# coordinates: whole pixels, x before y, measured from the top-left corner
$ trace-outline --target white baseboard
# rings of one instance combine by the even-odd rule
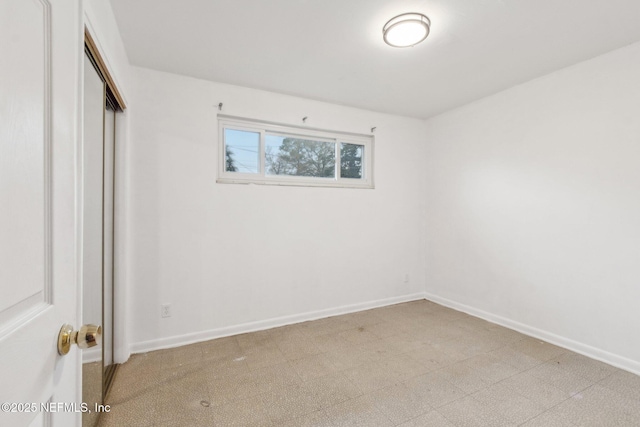
[[[638,375],[640,375],[640,362],[596,348],[550,332],[543,330],[500,316],[454,301],[429,293],[425,293],[425,299],[439,304],[483,319],[491,322],[562,347],[583,355],[603,362]]]
[[[309,312],[242,324],[221,328],[180,335],[135,343],[131,345],[131,353],[141,353],[156,350],[176,347],[223,337],[273,328],[292,324],[371,309],[406,302],[425,299],[425,294],[421,292],[413,294],[362,303],[347,305],[339,307]]]
[[[102,347],[100,346],[95,347],[97,348],[86,349],[82,351],[82,363],[90,363],[100,361],[102,360]]]

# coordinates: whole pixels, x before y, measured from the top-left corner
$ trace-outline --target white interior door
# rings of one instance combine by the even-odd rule
[[[81,179],[79,135],[82,32],[80,0],[0,0],[0,330],[0,426],[42,425],[73,426],[80,423],[80,359],[77,347],[64,357],[57,353],[57,338],[60,327],[67,322],[78,328],[80,271]]]

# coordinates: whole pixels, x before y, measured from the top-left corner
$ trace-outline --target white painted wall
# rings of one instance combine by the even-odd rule
[[[426,210],[427,227],[426,286],[428,297],[528,332],[640,373],[640,343],[638,339],[640,286],[640,81],[640,42],[494,95],[427,121]]]
[[[130,322],[134,352],[162,347],[348,310],[353,310],[373,304],[421,297],[424,289],[424,175],[423,162],[424,122],[256,90],[226,85],[133,67],[130,158],[131,196],[128,202],[131,213],[132,251],[129,255],[134,313]],[[375,190],[355,189],[216,184],[218,158],[217,104],[222,101],[225,114],[298,125],[308,115],[307,126],[366,134],[375,125]],[[172,318],[160,318],[160,305],[171,303]],[[405,273],[410,275],[410,283],[404,283]]]
[[[640,44],[636,44],[548,75],[424,122],[130,67],[113,16],[105,1],[86,0],[84,17],[121,85],[130,110],[122,117],[123,147],[118,155],[121,199],[118,279],[126,292],[116,296],[121,306],[132,310],[115,314],[122,326],[119,337],[135,351],[157,348],[419,296],[426,289],[430,298],[640,373],[640,342],[634,339],[640,315],[635,306],[640,296],[639,222],[640,151]],[[362,133],[376,125],[376,190],[362,190],[217,184],[217,103],[223,102],[225,114],[296,124],[309,115],[308,126]],[[160,319],[160,304],[172,303],[172,318]],[[406,272],[412,277],[409,284],[402,283]]]
[[[120,91],[126,105],[128,105],[128,99],[130,84],[130,65],[127,55],[111,5],[111,2],[107,0],[83,0],[84,14],[84,24],[91,34],[116,85]]]

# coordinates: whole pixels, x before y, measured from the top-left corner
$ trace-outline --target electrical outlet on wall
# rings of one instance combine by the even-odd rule
[[[410,281],[410,279],[409,274],[405,274],[404,281],[404,283],[409,283]]]
[[[162,305],[161,306],[161,317],[164,318],[171,317],[171,305],[169,304],[164,304]]]

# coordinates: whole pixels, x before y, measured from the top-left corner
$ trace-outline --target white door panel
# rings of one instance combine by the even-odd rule
[[[43,24],[48,17],[47,7],[39,1],[14,1],[2,2],[0,31],[3,39],[12,41],[3,43],[3,48],[13,60],[8,62],[4,53],[0,73],[2,108],[0,116],[0,200],[10,202],[0,204],[0,241],[13,243],[0,245],[0,257],[3,267],[0,271],[0,283],[15,283],[16,278],[20,279],[20,286],[1,286],[0,291],[0,321],[3,325],[12,321],[28,310],[38,306],[42,308],[49,286],[49,279],[47,269],[49,253],[48,238],[45,228],[50,214],[47,201],[49,184],[49,178],[46,166],[50,160],[48,154],[50,142],[46,124],[50,111],[47,101],[49,87],[48,56],[45,48],[48,41],[48,34]]]
[[[77,326],[79,277],[79,180],[78,156],[79,92],[82,31],[79,0],[0,0],[0,347],[0,402],[16,403],[15,412],[0,411],[0,426],[47,425],[74,426],[81,419],[76,412],[42,412],[40,405],[49,401],[79,403],[78,373],[80,368],[78,350],[74,348],[65,358],[58,355],[56,346],[58,331],[64,322]],[[25,412],[25,404],[35,404],[36,412]]]

